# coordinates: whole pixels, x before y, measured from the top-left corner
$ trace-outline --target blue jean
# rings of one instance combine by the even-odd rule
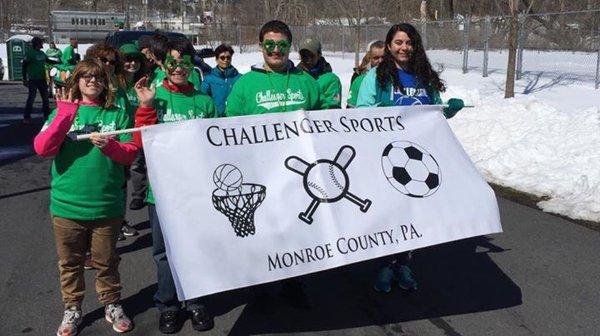
[[[153,258],[157,268],[157,291],[154,296],[154,301],[156,306],[161,313],[167,311],[177,311],[181,309],[181,302],[177,299],[176,289],[167,257],[164,240],[160,225],[159,219],[157,215],[155,205],[148,203],[148,210],[153,242],[152,248]],[[199,299],[185,300],[185,308],[190,311],[203,307]]]
[[[44,118],[45,119],[47,118],[50,112],[49,103],[49,95],[48,86],[45,79],[32,79],[28,81],[28,96],[24,113],[24,119],[30,119],[34,100],[36,96],[36,92],[39,91],[42,99],[42,107]]]

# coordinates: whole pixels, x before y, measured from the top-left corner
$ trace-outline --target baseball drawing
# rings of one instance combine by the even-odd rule
[[[310,164],[299,157],[293,156],[288,157],[285,161],[286,168],[293,172],[303,176],[303,185],[305,190],[312,199],[312,200],[306,211],[299,214],[299,218],[310,225],[313,221],[312,217],[320,203],[331,203],[336,202],[344,198],[359,206],[361,212],[367,212],[371,205],[371,201],[367,199],[363,200],[349,191],[350,182],[346,169],[355,157],[355,151],[353,147],[349,146],[342,146],[333,160],[325,159],[318,160]]]

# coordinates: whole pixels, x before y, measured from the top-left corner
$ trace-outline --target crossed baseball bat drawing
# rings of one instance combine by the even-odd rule
[[[312,224],[313,220],[312,217],[321,202],[328,203],[336,202],[344,198],[357,205],[362,212],[367,212],[372,203],[369,199],[362,199],[350,192],[349,189],[350,182],[346,169],[350,164],[356,155],[355,149],[347,145],[341,147],[333,160],[323,159],[319,159],[311,164],[296,156],[290,156],[285,161],[286,168],[302,176],[303,176],[303,185],[306,192],[311,196],[312,200],[305,212],[301,212],[297,217],[308,224]]]

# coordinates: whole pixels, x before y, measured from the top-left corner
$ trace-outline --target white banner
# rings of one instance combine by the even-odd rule
[[[166,244],[168,256],[180,299],[186,299],[328,269],[368,259],[479,235],[501,232],[499,213],[494,193],[474,166],[449,127],[439,108],[434,106],[418,106],[281,113],[232,118],[204,119],[159,125],[143,130],[143,139],[149,175]]]

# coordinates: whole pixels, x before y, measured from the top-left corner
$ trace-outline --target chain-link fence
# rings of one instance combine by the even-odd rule
[[[592,82],[597,89],[600,85],[600,10],[522,15],[518,19],[519,28],[517,58],[517,78],[527,75],[537,76],[550,75],[561,81],[573,81]],[[480,72],[484,76],[494,73],[507,71],[507,49],[511,18],[506,16],[484,17],[458,17],[454,20],[442,21],[413,22],[420,31],[432,62],[447,68],[456,68],[466,72]],[[390,25],[370,25],[352,26],[330,25],[313,25],[309,26],[291,26],[295,49],[304,38],[312,37],[321,40],[324,51],[341,53],[342,57],[352,57],[358,62],[371,40],[384,40]],[[215,46],[221,43],[228,43],[239,47],[241,52],[257,51],[259,26],[235,26],[218,23],[208,25],[177,21],[154,20],[145,28],[181,31],[193,38],[194,43]],[[101,40],[112,27],[98,27],[90,24],[68,29],[56,30],[57,23],[27,21],[21,24],[12,24],[9,34],[4,29],[4,35],[24,33],[64,38],[70,36],[89,42]]]

